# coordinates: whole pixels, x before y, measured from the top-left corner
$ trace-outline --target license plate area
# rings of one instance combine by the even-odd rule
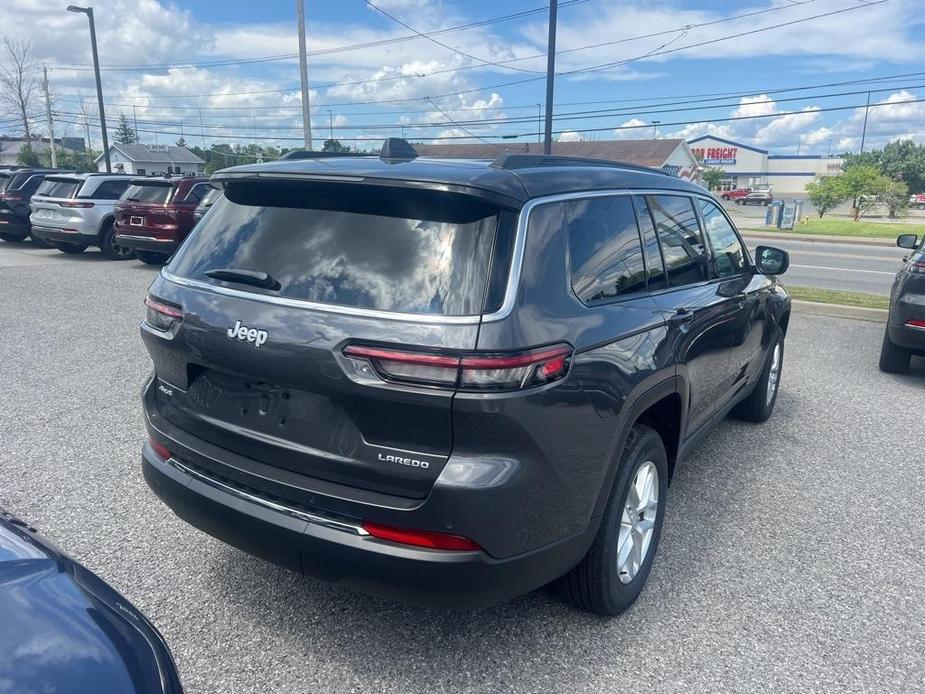
[[[144,226],[144,217],[138,216],[130,216],[129,223],[132,226]]]

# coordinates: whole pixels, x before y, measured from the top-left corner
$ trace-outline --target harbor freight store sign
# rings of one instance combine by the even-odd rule
[[[708,166],[727,165],[736,165],[737,147],[717,147],[715,148],[692,148],[693,154],[702,160],[704,164]]]

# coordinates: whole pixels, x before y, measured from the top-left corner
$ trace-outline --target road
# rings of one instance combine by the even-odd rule
[[[745,241],[752,251],[759,245],[774,245],[790,252],[791,263],[790,268],[782,278],[784,284],[889,295],[895,273],[902,267],[902,259],[910,252],[893,246],[869,245],[760,237],[746,234]]]
[[[181,522],[145,488],[138,458],[144,435],[138,392],[151,366],[138,335],[143,296],[156,271],[135,261],[112,264],[93,252],[76,257],[0,244],[0,505],[22,516],[120,590],[155,622],[173,649],[188,692],[614,692],[925,692],[925,551],[925,478],[918,413],[925,396],[925,360],[915,359],[909,376],[887,376],[876,369],[882,325],[799,314],[792,319],[777,411],[765,426],[724,421],[680,467],[670,490],[661,547],[646,589],[632,610],[613,620],[596,619],[561,602],[545,589],[476,614],[427,611],[385,602],[292,574],[227,547]]]

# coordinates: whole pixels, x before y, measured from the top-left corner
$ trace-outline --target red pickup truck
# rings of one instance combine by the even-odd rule
[[[731,190],[723,191],[720,196],[725,200],[732,201],[746,197],[749,193],[753,192],[751,188],[738,188]]]
[[[918,193],[910,196],[909,202],[909,206],[921,210],[925,210],[925,193]]]

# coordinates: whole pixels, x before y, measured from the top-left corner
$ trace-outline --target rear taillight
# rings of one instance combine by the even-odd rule
[[[925,329],[925,320],[916,319],[912,319],[907,321],[905,325],[911,327],[921,329]]]
[[[925,257],[916,257],[909,261],[908,267],[911,272],[918,273],[925,273]]]
[[[152,327],[161,331],[167,331],[171,328],[183,318],[183,313],[181,309],[177,307],[163,302],[149,295],[144,302],[147,309],[146,316],[146,322]]]
[[[95,203],[90,202],[61,201],[57,203],[60,207],[67,208],[93,208]]]
[[[163,460],[168,460],[172,457],[172,453],[168,448],[151,437],[149,437],[149,443],[155,454]]]
[[[546,384],[562,378],[567,372],[573,349],[568,345],[562,344],[515,353],[469,353],[453,355],[428,353],[358,345],[349,345],[342,351],[346,357],[361,364],[367,364],[383,380],[466,390],[516,390]]]
[[[462,551],[478,551],[482,549],[474,541],[458,535],[402,528],[364,521],[361,526],[373,537],[396,543],[434,549]]]

